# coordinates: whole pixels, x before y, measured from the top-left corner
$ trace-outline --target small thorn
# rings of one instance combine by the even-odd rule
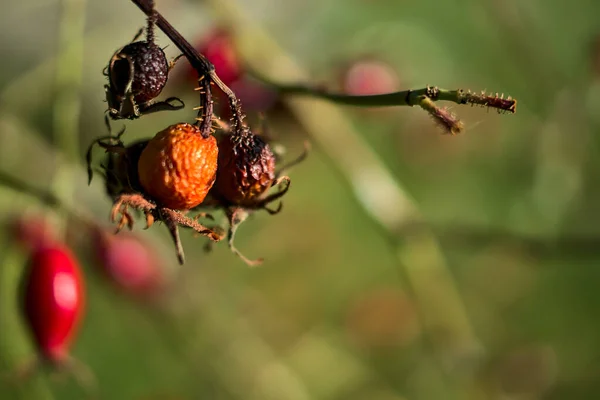
[[[200,110],[204,108],[203,106],[196,106],[198,107],[194,107],[193,110],[198,111],[196,110]]]

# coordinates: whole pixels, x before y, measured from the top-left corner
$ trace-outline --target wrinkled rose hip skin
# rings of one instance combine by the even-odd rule
[[[23,286],[25,316],[33,337],[42,356],[51,361],[59,363],[67,358],[69,348],[78,328],[84,309],[84,290],[81,272],[74,256],[67,248],[59,246],[41,248],[32,254],[27,275]]]
[[[110,86],[116,95],[122,97],[126,95],[127,85],[131,82],[131,91],[135,102],[139,104],[143,104],[157,97],[162,91],[167,81],[168,63],[165,54],[161,48],[155,44],[144,41],[138,41],[127,45],[120,50],[111,60],[109,67]],[[133,66],[133,77],[131,74],[131,66]]]
[[[147,145],[141,154],[138,164],[139,181],[146,193],[163,206],[178,210],[187,210],[201,204],[215,181],[217,170],[218,147],[215,137],[211,135],[204,137],[198,126],[186,123],[181,123],[170,126],[158,133]]]
[[[215,190],[218,195],[229,204],[244,206],[252,206],[257,199],[271,187],[275,179],[275,156],[265,141],[257,135],[250,134],[245,136],[231,135],[225,135],[219,141],[219,167]]]

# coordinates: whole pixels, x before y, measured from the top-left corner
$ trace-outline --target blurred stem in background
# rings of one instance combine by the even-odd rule
[[[70,162],[79,159],[78,148],[78,128],[80,112],[80,92],[82,77],[84,29],[85,21],[85,0],[62,0],[60,4],[61,8],[59,31],[57,40],[58,54],[55,65],[54,89],[55,93],[52,127],[54,143]],[[0,321],[4,331],[2,344],[3,358],[7,361],[10,377],[19,387],[19,396],[28,399],[54,399],[46,376],[32,377],[33,381],[25,381],[18,376],[20,367],[32,357],[36,357],[29,345],[29,352],[25,351],[27,347],[28,336],[22,329],[17,316],[22,314],[13,312],[20,309],[21,296],[18,292],[19,282],[25,262],[15,251],[3,251],[3,272],[0,279],[2,288],[12,294],[5,293],[4,299],[8,299],[0,312]],[[72,203],[74,188],[74,170],[69,163],[59,162],[53,181],[53,194],[35,189],[22,181],[4,173],[0,175],[3,185],[36,198],[60,212],[54,223],[59,227],[64,227],[68,217],[76,214],[67,206]],[[6,89],[2,95],[6,96]]]
[[[79,122],[81,109],[80,94],[82,85],[86,0],[61,0],[61,13],[58,36],[58,48],[55,69],[55,93],[52,128],[55,145],[70,162],[79,159]],[[57,169],[53,182],[54,192],[60,199],[68,205],[73,201],[75,186],[75,179],[71,168],[60,164]],[[61,220],[65,220],[65,215],[61,215]]]

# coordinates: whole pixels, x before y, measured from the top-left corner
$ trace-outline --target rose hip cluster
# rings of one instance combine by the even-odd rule
[[[162,129],[152,137],[127,144],[122,140],[124,131],[94,140],[88,152],[88,170],[91,178],[91,152],[94,144],[104,148],[108,154],[102,167],[108,193],[114,201],[110,219],[117,224],[117,233],[124,227],[133,228],[134,220],[131,209],[141,211],[145,216],[147,228],[157,220],[162,221],[169,230],[175,244],[179,263],[184,264],[184,254],[179,234],[179,227],[189,228],[215,243],[227,237],[230,249],[249,265],[259,264],[262,260],[249,260],[236,250],[233,241],[236,229],[252,211],[263,209],[272,214],[279,212],[281,204],[273,210],[269,205],[283,196],[289,188],[290,179],[276,168],[276,157],[269,145],[262,137],[254,133],[244,121],[245,117],[237,98],[218,76],[212,64],[207,61],[209,67],[206,71],[190,60],[199,77],[197,91],[200,98],[199,105],[193,109],[199,112],[193,123],[179,122]],[[145,40],[128,44],[114,54],[106,70],[109,83],[106,87],[109,108],[107,115],[113,119],[135,119],[149,112],[178,109],[184,106],[180,100],[172,98],[162,102],[153,102],[166,85],[170,68],[175,62],[168,63],[163,51],[154,43],[154,25],[161,16],[152,8],[148,18]],[[215,82],[227,100],[230,122],[223,122],[214,115],[213,86]],[[223,210],[228,220],[227,228],[205,225],[198,221],[202,218],[213,220],[211,215],[200,211],[211,208]],[[193,49],[178,33],[178,48]],[[205,60],[197,51],[193,56]],[[197,213],[193,218],[189,216],[190,212]],[[279,188],[270,194],[270,188]]]

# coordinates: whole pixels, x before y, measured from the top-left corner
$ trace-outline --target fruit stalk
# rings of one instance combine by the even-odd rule
[[[244,118],[238,99],[231,89],[219,78],[215,71],[214,65],[195,49],[155,8],[153,8],[151,0],[132,0],[133,3],[148,16],[153,16],[156,20],[156,24],[171,41],[173,42],[189,61],[193,68],[197,70],[199,76],[207,76],[227,95],[232,111],[234,121],[234,125],[241,126]]]

